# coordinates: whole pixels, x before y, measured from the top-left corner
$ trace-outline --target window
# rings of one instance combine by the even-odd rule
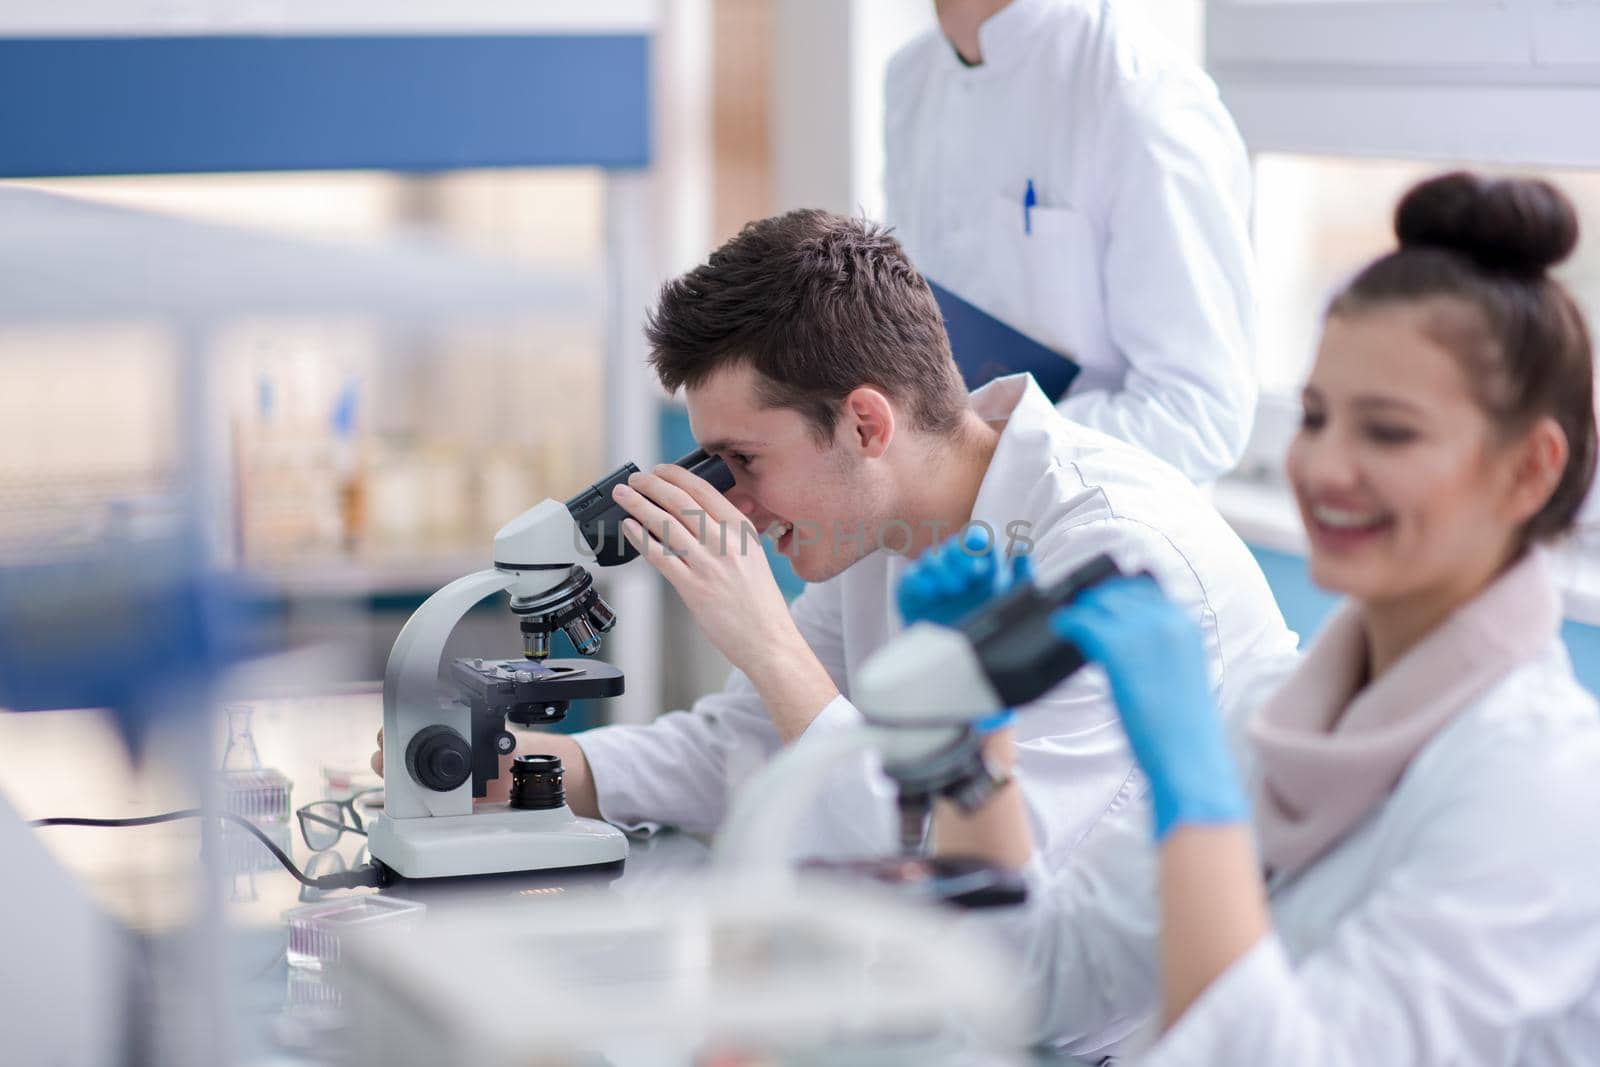
[[[1209,0],[1206,16],[1207,63],[1252,150],[1400,158],[1455,159],[1558,166],[1600,166],[1600,137],[1592,118],[1600,109],[1600,1],[1583,0]]]
[[[1257,367],[1262,394],[1255,433],[1239,474],[1272,482],[1281,476],[1282,457],[1299,418],[1298,394],[1313,359],[1325,308],[1333,293],[1359,268],[1394,245],[1392,218],[1395,205],[1407,189],[1424,177],[1457,167],[1469,167],[1479,172],[1536,175],[1556,183],[1574,202],[1580,214],[1581,241],[1573,256],[1557,270],[1592,324],[1600,323],[1600,169],[1515,167],[1470,161],[1390,160],[1260,153],[1255,158],[1255,202],[1254,235],[1258,266],[1258,304]],[[1600,537],[1600,495],[1592,496],[1585,515],[1586,537]]]
[[[1254,232],[1259,272],[1258,371],[1264,394],[1295,397],[1308,370],[1327,301],[1348,275],[1393,246],[1392,216],[1395,205],[1406,190],[1425,177],[1459,166],[1490,173],[1536,174],[1558,184],[1579,207],[1583,236],[1575,255],[1558,271],[1592,322],[1600,322],[1600,171],[1497,166],[1468,162],[1428,162],[1297,156],[1262,152],[1255,159],[1256,190]]]
[[[1576,255],[1560,272],[1592,320],[1600,317],[1600,129],[1592,118],[1600,112],[1600,0],[1207,0],[1205,25],[1207,64],[1256,161],[1255,239],[1260,266],[1258,367],[1264,391],[1257,427],[1240,475],[1270,480],[1279,476],[1282,455],[1297,417],[1295,395],[1308,367],[1325,303],[1338,282],[1392,243],[1391,214],[1401,192],[1427,174],[1451,168],[1538,174],[1557,182],[1578,204],[1585,237]],[[1600,520],[1600,501],[1590,500],[1590,523]]]

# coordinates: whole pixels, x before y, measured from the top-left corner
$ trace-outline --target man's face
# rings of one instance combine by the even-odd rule
[[[876,536],[878,508],[886,504],[868,469],[869,463],[851,448],[848,426],[842,418],[832,441],[820,446],[803,416],[792,409],[763,407],[758,401],[756,372],[747,366],[731,366],[685,392],[692,433],[706,450],[723,458],[735,475],[735,486],[726,494],[759,532],[773,537],[799,577],[812,582],[830,579],[878,547]],[[727,531],[729,550],[739,545],[739,531]]]

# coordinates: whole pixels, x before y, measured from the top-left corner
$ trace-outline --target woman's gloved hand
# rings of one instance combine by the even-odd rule
[[[1051,617],[1054,632],[1077,646],[1087,660],[1103,666],[1133,753],[1151,784],[1157,841],[1183,824],[1229,824],[1249,821],[1248,803],[1226,742],[1225,729],[1212,695],[1202,637],[1192,620],[1166,597],[1151,577],[1117,578],[1088,589]]]
[[[999,563],[993,542],[986,527],[974,525],[919,557],[902,577],[897,592],[898,607],[906,624],[925,621],[948,627],[1016,583],[1031,581],[1032,573],[1028,555],[1014,556],[1008,568]],[[1014,716],[1009,708],[973,724],[980,733],[987,733],[1009,725]]]
[[[897,593],[898,608],[907,625],[924,620],[948,627],[1018,581],[1031,581],[1031,569],[1027,555],[1014,556],[1009,568],[1001,567],[987,527],[975,525],[923,554],[902,576]]]

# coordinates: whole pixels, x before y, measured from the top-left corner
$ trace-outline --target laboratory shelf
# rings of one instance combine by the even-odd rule
[[[191,327],[247,315],[365,314],[381,317],[385,323],[411,326],[482,316],[518,316],[542,312],[569,314],[576,308],[602,309],[603,294],[580,274],[559,275],[492,260],[420,238],[354,244],[307,240],[103,204],[19,186],[0,186],[0,315],[0,324],[125,319],[157,315]]]

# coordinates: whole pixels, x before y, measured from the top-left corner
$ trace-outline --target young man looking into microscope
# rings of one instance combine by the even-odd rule
[[[1000,547],[1028,554],[1042,580],[1057,577],[1101,552],[1152,572],[1204,626],[1214,683],[1223,702],[1247,676],[1291,659],[1295,644],[1250,553],[1207,501],[1178,472],[1148,454],[1063,419],[1027,376],[1000,379],[967,394],[929,289],[894,238],[872,223],[817,211],[800,211],[750,224],[700,266],[665,286],[647,325],[652,363],[664,387],[683,390],[695,439],[732,468],[736,485],[725,495],[680,467],[663,466],[635,475],[615,496],[630,516],[622,532],[673,586],[704,633],[735,667],[723,689],[643,726],[614,726],[523,741],[562,758],[572,809],[629,828],[665,825],[714,833],[742,782],[779,750],[858,721],[850,696],[855,670],[902,627],[894,595],[906,563],[964,526],[982,523]],[[1027,806],[1044,861],[1057,865],[1100,819],[1134,801],[1143,791],[1102,676],[1083,671],[1020,714],[991,744],[995,760],[1022,769],[1021,786],[1001,786],[992,802]],[[897,839],[887,783],[866,757],[837,768],[802,833],[806,852],[834,857],[887,853]],[[792,604],[785,603],[754,532],[770,536],[808,586]],[[937,827],[942,849],[959,849],[965,821],[943,811]]]

